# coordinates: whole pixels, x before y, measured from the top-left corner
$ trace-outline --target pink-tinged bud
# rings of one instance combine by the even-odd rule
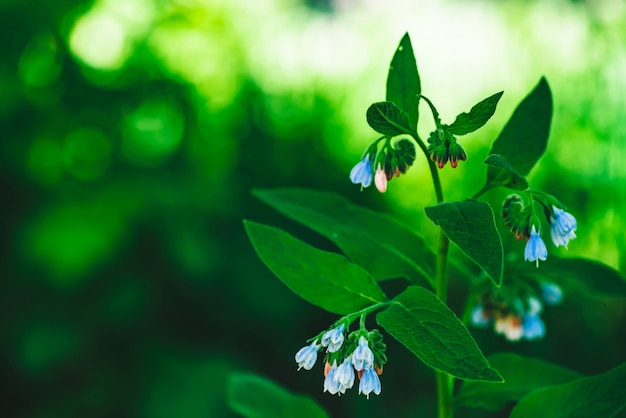
[[[375,174],[375,185],[379,192],[384,193],[386,193],[385,192],[387,188],[387,177],[385,171],[382,169],[380,164],[379,164]]]
[[[331,371],[331,365],[328,361],[325,363],[324,370],[324,376],[327,376],[330,371]]]

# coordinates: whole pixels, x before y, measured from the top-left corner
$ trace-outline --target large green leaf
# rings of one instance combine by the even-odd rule
[[[549,280],[571,288],[578,289],[588,295],[613,298],[626,298],[626,279],[616,270],[600,262],[583,258],[561,258],[550,254],[546,262],[542,262],[538,268],[533,264],[518,262],[506,267],[513,274],[525,276],[539,280]]]
[[[247,418],[330,418],[325,410],[309,397],[294,395],[271,381],[256,375],[238,373],[230,376],[227,385],[227,402],[234,411]]]
[[[404,345],[426,364],[434,369],[442,371],[461,379],[472,380],[501,382],[502,378],[495,369],[491,368],[469,332],[452,311],[431,292],[418,286],[411,286],[395,298],[389,308],[377,314],[377,322],[390,334]]]
[[[494,143],[489,154],[498,154],[504,156],[513,167],[524,177],[528,174],[546,149],[550,129],[552,114],[552,95],[546,79],[542,77],[538,84],[533,90],[518,106]],[[489,166],[487,177],[487,184],[491,183],[500,176],[501,167]]]
[[[562,384],[581,377],[579,373],[543,360],[525,357],[511,353],[498,353],[488,357],[489,364],[498,370],[505,381],[502,385],[486,382],[464,382],[454,404],[475,407],[480,407],[495,411],[503,408],[510,402],[518,401],[535,390]]]
[[[392,278],[403,277],[414,283],[431,283],[434,275],[435,256],[420,237],[391,217],[353,204],[340,195],[328,192],[303,189],[277,189],[273,190],[253,190],[254,195],[280,212],[296,221],[305,225],[333,241],[352,261],[364,268],[377,280]]]
[[[261,259],[279,279],[293,291],[309,302],[331,312],[344,315],[351,313],[373,304],[387,299],[375,280],[362,268],[349,262],[346,258],[338,254],[319,250],[297,239],[280,229],[244,220],[247,233],[256,251]]]
[[[433,206],[425,208],[426,215],[436,224],[440,226],[448,238],[453,242],[472,260],[483,269],[497,286],[501,284],[503,265],[503,249],[501,239],[496,227],[492,209],[487,203],[474,200],[467,200],[459,202],[446,202]]]
[[[373,129],[382,134],[391,137],[403,134],[410,134],[411,130],[407,114],[394,103],[392,102],[378,102],[371,105],[368,109],[366,113],[367,122]]]
[[[583,378],[558,386],[536,391],[531,393],[520,401],[513,410],[510,416],[512,418],[535,418],[539,417],[562,418],[587,418],[592,417],[611,418],[621,411],[626,407],[626,362],[608,372],[595,376]]]
[[[449,132],[455,135],[463,135],[475,131],[484,125],[491,117],[495,112],[497,104],[503,93],[502,91],[483,100],[474,106],[472,108],[469,113],[462,113],[458,115],[453,123],[447,127]]]
[[[489,185],[491,187],[501,186],[519,190],[527,190],[529,186],[528,182],[525,177],[520,174],[508,161],[504,156],[496,154],[490,154],[484,162],[484,163],[489,166],[489,170],[492,170],[493,176]]]
[[[413,50],[409,35],[405,33],[399,44],[391,62],[389,69],[386,88],[386,100],[393,103],[398,107],[405,112],[408,117],[410,127],[412,131],[416,131],[418,116],[418,112],[419,96],[421,92],[420,80]]]

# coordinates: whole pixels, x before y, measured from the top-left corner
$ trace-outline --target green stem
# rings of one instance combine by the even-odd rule
[[[436,294],[444,304],[447,300],[447,291],[448,283],[447,268],[449,244],[449,240],[440,227],[438,251],[437,252],[436,277],[435,286]],[[438,418],[453,418],[452,398],[454,381],[452,377],[446,373],[441,371],[436,371],[436,376],[438,400]],[[424,153],[428,161],[437,200],[437,203],[442,203],[444,199],[441,183],[437,166],[429,157],[427,147],[415,132],[414,138],[418,145]],[[437,128],[441,128],[441,123],[438,112],[430,100],[424,96],[421,96],[428,104],[432,112]]]
[[[436,280],[436,294],[444,304],[447,298],[447,260],[449,245],[449,239],[440,228],[439,244],[437,257]],[[454,383],[452,377],[446,373],[441,371],[436,371],[436,375],[438,399],[438,418],[453,418],[453,412],[452,405],[453,385]]]

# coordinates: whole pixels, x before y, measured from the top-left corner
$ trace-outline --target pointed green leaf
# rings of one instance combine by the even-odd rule
[[[501,382],[501,378],[497,371],[490,366],[467,329],[459,320],[454,313],[431,292],[421,287],[411,286],[395,298],[389,308],[377,314],[377,321],[387,332],[404,345],[427,365],[434,369],[442,371],[460,379]]]
[[[472,407],[480,407],[494,411],[502,409],[510,402],[518,401],[531,392],[543,388],[562,384],[581,377],[580,373],[571,370],[543,360],[526,357],[511,353],[498,353],[488,357],[489,364],[498,370],[505,380],[504,384],[498,384],[483,382],[464,382],[454,404]]]
[[[516,169],[512,166],[504,156],[496,154],[493,154],[488,156],[484,163],[488,165],[490,170],[492,170],[492,177],[490,185],[491,187],[500,186],[518,190],[527,190],[529,186],[528,182],[525,177],[518,173]]]
[[[290,218],[309,227],[334,242],[346,255],[351,261],[367,270],[376,280],[403,277],[414,283],[431,283],[434,275],[435,256],[422,239],[408,228],[390,217],[353,204],[341,195],[328,192],[303,189],[276,189],[274,190],[254,190],[253,194],[261,200]]]
[[[520,174],[526,177],[546,149],[549,134],[552,115],[552,95],[546,79],[542,77],[540,81],[530,94],[520,103],[494,143],[489,154],[498,154],[504,156],[508,161]],[[500,168],[489,167],[487,178],[488,184],[499,176]]]
[[[482,268],[498,287],[501,283],[503,264],[503,249],[499,233],[496,227],[492,209],[487,203],[474,200],[467,200],[459,202],[446,202],[433,206],[425,208],[426,215],[436,224],[440,226],[448,238],[453,242],[473,261]]]
[[[416,131],[418,116],[418,112],[419,96],[421,92],[420,80],[413,50],[409,35],[405,33],[394,55],[389,68],[386,90],[386,100],[393,103],[407,114],[411,131]]]
[[[586,294],[612,298],[617,297],[622,298],[626,297],[626,279],[616,270],[600,262],[583,258],[565,258],[549,255],[546,262],[542,262],[537,269],[534,264],[520,262],[511,264],[511,268],[506,269],[513,274],[530,277],[539,280],[546,280],[565,285],[570,288],[577,288]]]
[[[367,123],[375,130],[380,133],[391,137],[403,134],[410,134],[411,130],[409,126],[409,122],[407,114],[392,102],[378,102],[371,105],[366,112]]]
[[[302,298],[330,312],[345,315],[382,301],[386,298],[379,286],[369,274],[360,267],[347,261],[344,257],[338,254],[319,250],[297,239],[280,229],[244,220],[247,233],[259,257],[281,281]]]
[[[608,372],[595,376],[583,378],[561,385],[536,391],[523,398],[512,411],[510,418],[528,418],[547,417],[554,418],[595,417],[612,418],[626,407],[626,362]]]
[[[329,418],[327,412],[312,399],[305,396],[295,395],[271,381],[257,375],[238,373],[230,376],[227,383],[227,401],[231,409],[246,418]]]
[[[503,93],[502,91],[483,100],[474,106],[472,108],[469,113],[462,113],[458,115],[453,123],[448,126],[448,131],[455,135],[464,135],[480,128],[488,121],[495,112],[497,104]]]

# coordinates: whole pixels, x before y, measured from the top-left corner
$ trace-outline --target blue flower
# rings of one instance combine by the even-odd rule
[[[545,335],[545,325],[541,318],[537,315],[526,314],[523,318],[522,328],[523,332],[523,337],[529,340],[541,338]]]
[[[374,357],[372,350],[369,348],[367,339],[361,335],[358,342],[358,345],[355,349],[352,355],[352,363],[357,371],[360,371],[366,369],[370,369],[373,367]]]
[[[562,300],[563,296],[562,289],[556,284],[549,282],[545,282],[541,284],[542,299],[549,305],[554,305],[559,304]]]
[[[373,178],[373,174],[372,163],[370,160],[368,155],[367,155],[353,167],[350,173],[350,177],[351,181],[355,184],[361,184],[362,188],[367,188],[371,183]]]
[[[545,244],[539,233],[536,230],[535,225],[532,225],[531,233],[526,245],[524,255],[526,261],[536,261],[538,267],[539,260],[545,261],[547,257],[547,249]]]
[[[324,384],[324,392],[328,391],[329,393],[334,395],[339,392],[341,386],[339,380],[335,379],[335,375],[337,370],[337,365],[334,360],[333,363],[325,377]],[[327,365],[328,368],[328,362]]]
[[[330,353],[334,353],[340,349],[344,341],[344,334],[345,326],[346,325],[342,324],[337,327],[331,330],[326,332],[322,337],[322,341],[321,342],[322,346],[327,347],[327,351]]]
[[[553,206],[553,211],[554,217],[551,218],[551,237],[556,247],[563,246],[567,247],[568,242],[576,237],[575,232],[577,228],[577,222],[573,215],[563,210]]]
[[[359,394],[365,394],[369,400],[369,393],[374,392],[377,396],[381,391],[381,384],[378,375],[373,368],[368,368],[364,370],[364,371],[360,379],[359,390]]]
[[[491,319],[486,316],[485,317],[484,308],[482,304],[477,304],[473,309],[471,315],[471,323],[475,326],[483,328],[487,327],[491,323]]]
[[[317,359],[317,355],[320,345],[318,345],[317,340],[310,344],[300,349],[295,355],[295,359],[298,364],[298,371],[302,368],[306,370],[311,370],[315,363]]]
[[[527,313],[530,315],[537,315],[543,310],[543,306],[541,302],[537,297],[533,296],[532,296],[527,299],[528,308]]]
[[[339,367],[335,370],[333,378],[339,383],[339,392],[343,394],[348,389],[352,388],[355,378],[354,368],[353,368],[350,357],[347,357]]]

